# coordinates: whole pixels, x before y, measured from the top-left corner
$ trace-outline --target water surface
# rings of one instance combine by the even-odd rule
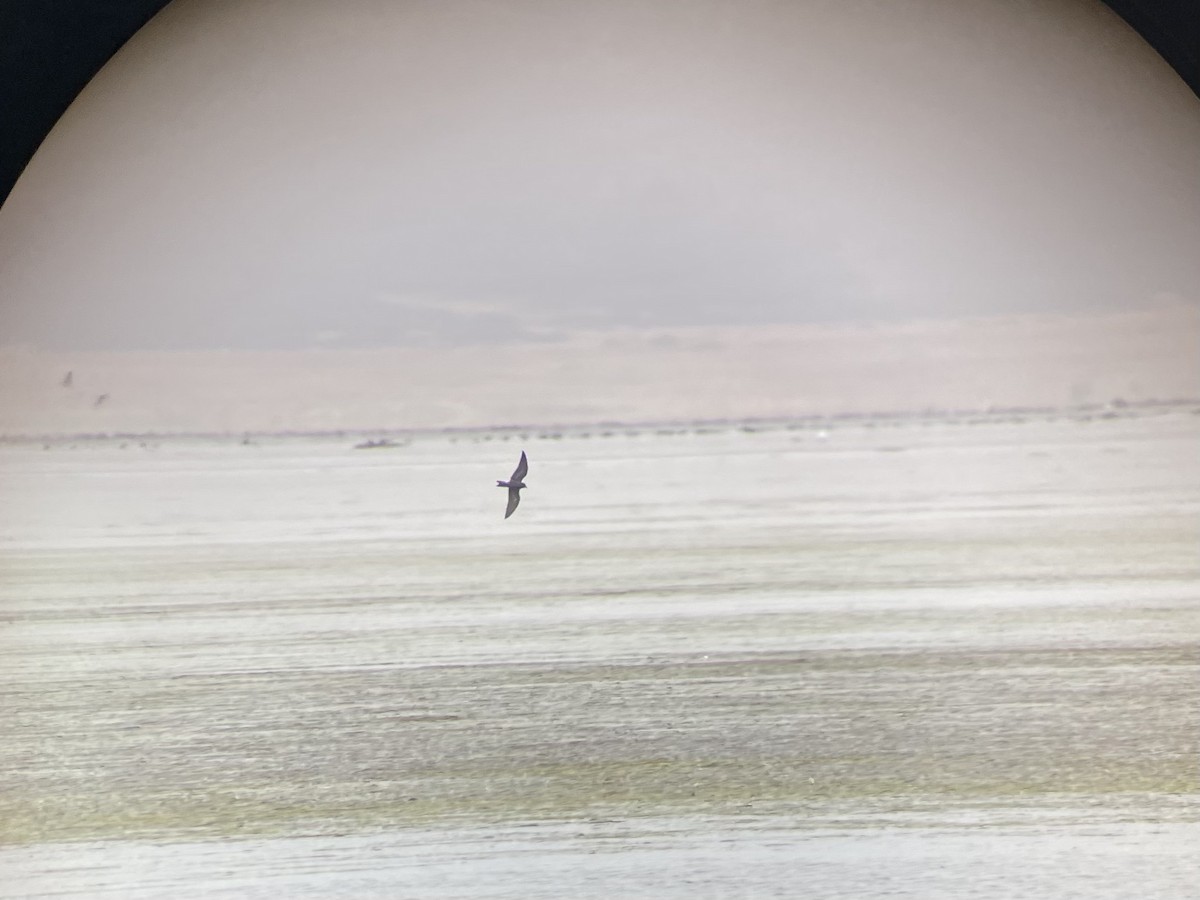
[[[794,896],[799,886],[820,896],[1188,897],[1200,830],[1197,548],[1200,474],[1194,460],[1200,417],[1178,412],[1087,420],[861,422],[834,427],[608,429],[564,434],[421,436],[400,448],[354,451],[351,439],[197,440],[66,442],[1,447],[0,582],[4,600],[0,684],[8,726],[0,751],[3,896]],[[525,448],[530,455],[529,489],[516,516],[503,521],[504,492],[493,487]]]

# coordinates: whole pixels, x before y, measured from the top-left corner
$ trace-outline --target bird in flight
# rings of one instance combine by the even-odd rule
[[[520,502],[520,490],[526,486],[523,481],[528,471],[528,464],[525,452],[522,451],[519,463],[508,481],[497,481],[497,486],[508,488],[508,501],[505,515],[506,519],[513,514]]]

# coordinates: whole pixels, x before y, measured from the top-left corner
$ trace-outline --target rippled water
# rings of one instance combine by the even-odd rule
[[[1199,832],[1200,593],[1197,587],[1200,416],[1179,412],[1082,421],[860,423],[840,428],[705,429],[419,438],[399,449],[351,450],[352,440],[89,442],[0,447],[0,588],[3,592],[0,680],[8,726],[0,751],[1,896],[705,896],[1190,897]],[[529,491],[512,520],[493,481],[510,473],[521,447],[530,453]]]

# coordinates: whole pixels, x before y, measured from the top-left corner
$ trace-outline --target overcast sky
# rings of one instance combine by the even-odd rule
[[[91,84],[43,145],[0,213],[0,344],[111,349],[337,347],[554,339],[579,328],[861,320],[1039,311],[1075,313],[1200,299],[1200,101],[1124,22],[1093,0],[653,0],[476,0],[324,2],[320,0],[176,0],[133,39]]]

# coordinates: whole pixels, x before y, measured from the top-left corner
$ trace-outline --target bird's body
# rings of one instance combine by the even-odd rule
[[[528,471],[528,464],[525,452],[522,451],[520,460],[510,479],[506,481],[497,480],[497,486],[508,488],[508,502],[504,518],[510,517],[516,509],[520,501],[520,490],[526,487],[523,480]]]

